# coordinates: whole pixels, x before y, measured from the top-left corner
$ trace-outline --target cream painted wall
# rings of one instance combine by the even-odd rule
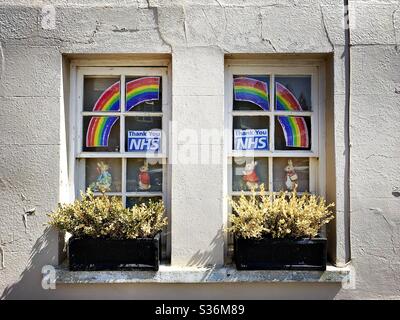
[[[351,74],[350,155],[351,211],[346,213],[345,202],[349,195],[344,193],[347,147],[344,142],[345,108],[345,81],[343,7],[341,2],[330,0],[295,1],[291,0],[177,1],[152,0],[132,2],[114,0],[72,1],[57,0],[51,1],[1,0],[0,8],[0,149],[0,243],[4,252],[4,268],[0,269],[0,290],[2,299],[31,298],[235,298],[400,298],[399,254],[400,240],[398,207],[400,198],[394,189],[400,186],[398,164],[400,152],[398,119],[400,83],[399,28],[399,1],[351,1]],[[234,54],[260,54],[263,58],[274,57],[284,58],[283,54],[313,54],[326,59],[328,80],[327,101],[327,135],[329,139],[327,163],[327,196],[337,203],[337,220],[330,230],[332,256],[338,264],[343,264],[350,253],[355,270],[356,288],[351,290],[330,284],[225,284],[169,285],[165,284],[133,285],[60,285],[53,291],[40,288],[42,265],[58,263],[59,243],[56,232],[45,230],[46,215],[62,197],[60,181],[66,181],[61,159],[65,159],[62,119],[62,102],[68,103],[66,83],[68,65],[62,56],[72,58],[77,54],[109,54],[108,58],[121,57],[125,54],[170,54],[172,65],[172,117],[178,124],[190,121],[196,129],[202,129],[204,114],[198,109],[207,110],[214,128],[223,131],[224,83],[224,56]],[[171,169],[172,264],[221,264],[223,257],[223,239],[218,235],[223,222],[222,198],[223,165],[209,167],[178,165]],[[47,23],[48,14],[42,12],[43,5],[54,4],[55,26]],[[36,207],[36,215],[28,217],[28,229],[23,224],[24,207]],[[346,214],[350,214],[351,237],[346,239]],[[173,154],[186,145],[173,141]],[[223,155],[223,145],[217,143],[214,148]],[[190,189],[184,187],[194,180]]]

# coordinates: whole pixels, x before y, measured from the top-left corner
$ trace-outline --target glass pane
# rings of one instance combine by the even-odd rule
[[[144,77],[126,77],[126,110],[129,111],[156,112],[162,112],[162,77],[157,77],[148,76]]]
[[[234,116],[233,119],[233,150],[269,150],[269,116]]]
[[[140,205],[140,204],[149,202],[150,200],[154,202],[156,202],[162,200],[162,197],[158,196],[154,196],[156,197],[127,197],[126,202],[126,207],[128,208],[132,207],[136,205]]]
[[[121,192],[121,180],[122,170],[121,159],[115,159],[97,158],[95,159],[86,159],[86,163],[85,167],[86,171],[86,188],[90,187],[94,192],[99,192],[103,189],[110,192]]]
[[[276,76],[275,79],[276,110],[295,111],[311,111],[311,76]]]
[[[83,119],[83,142],[82,140],[83,151],[97,152],[118,152],[120,148],[120,126],[119,117],[109,116],[94,116],[92,117],[88,116],[84,116]]]
[[[233,110],[269,110],[269,80],[269,76],[241,75],[239,76],[234,76],[233,83]]]
[[[145,151],[157,152],[161,151],[161,141],[162,117],[138,117],[125,117],[125,135],[126,139],[125,148],[126,151],[132,151],[147,152]]]
[[[84,81],[83,111],[120,111],[120,84],[119,77],[106,78],[104,77],[91,77],[85,76]]]
[[[275,120],[275,150],[311,150],[311,117],[277,116]]]
[[[304,192],[309,191],[309,158],[273,158],[273,185],[274,191],[280,191],[285,190],[292,191],[297,184],[297,192]]]
[[[162,165],[161,160],[157,159],[148,159],[140,158],[138,159],[128,159],[127,164],[127,187],[126,185],[127,192],[162,192]]]
[[[237,157],[233,158],[232,167],[232,191],[249,191],[253,189],[253,188],[257,190],[259,189],[260,184],[264,184],[265,190],[268,190],[268,158],[251,158]]]

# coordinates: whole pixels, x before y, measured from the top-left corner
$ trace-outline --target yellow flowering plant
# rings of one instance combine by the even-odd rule
[[[60,230],[68,232],[77,237],[101,238],[122,239],[130,239],[152,237],[159,232],[167,225],[167,219],[164,215],[165,211],[163,201],[151,201],[129,208],[125,208],[119,198],[115,197],[110,197],[103,194],[97,198],[89,188],[86,193],[81,192],[81,200],[76,200],[70,204],[59,204],[56,210],[49,215],[50,219],[49,224]]]
[[[239,237],[246,238],[261,238],[265,236],[269,236],[273,238],[312,238],[317,236],[321,227],[333,219],[334,215],[331,209],[334,205],[333,203],[327,205],[324,197],[308,194],[298,195],[296,191],[290,192],[281,192],[277,194],[267,194],[263,185],[261,185],[259,195],[253,189],[250,197],[243,194],[236,200],[230,199],[230,203],[234,212],[229,216],[230,224],[228,231]]]

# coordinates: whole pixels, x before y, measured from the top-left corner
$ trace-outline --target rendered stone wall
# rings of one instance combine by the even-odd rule
[[[351,31],[351,112],[350,116],[351,162],[350,178],[351,202],[351,258],[356,272],[356,291],[343,291],[342,297],[391,298],[399,298],[400,294],[400,209],[400,194],[395,192],[394,188],[399,186],[400,182],[398,161],[400,156],[400,145],[398,139],[400,132],[398,123],[400,116],[400,46],[400,1],[361,1],[353,3],[355,25]]]
[[[350,134],[351,238],[346,238],[345,202],[349,195],[344,192],[346,169],[345,157],[348,150],[344,140],[345,112],[345,78],[343,4],[335,0],[247,0],[185,0],[142,0],[129,2],[123,0],[55,1],[0,0],[0,223],[0,243],[5,254],[4,268],[0,269],[0,290],[2,298],[67,298],[71,297],[102,298],[193,298],[200,297],[238,298],[245,294],[247,298],[330,298],[395,297],[400,296],[399,259],[400,244],[398,211],[400,198],[391,189],[400,185],[397,162],[400,156],[398,119],[399,115],[400,67],[399,52],[400,30],[399,1],[351,1],[351,17],[355,18],[351,31],[351,95]],[[327,98],[329,111],[329,137],[334,146],[329,149],[328,171],[334,176],[327,176],[328,197],[337,203],[336,227],[330,230],[335,262],[343,265],[350,256],[356,272],[356,290],[344,290],[338,285],[297,283],[293,284],[181,285],[59,285],[56,290],[42,290],[40,270],[44,264],[58,264],[58,233],[45,229],[46,215],[62,197],[59,191],[66,172],[61,163],[66,149],[62,123],[68,88],[67,78],[68,60],[74,54],[111,54],[116,58],[135,53],[143,54],[170,53],[172,64],[172,118],[177,124],[172,133],[173,154],[190,147],[200,148],[204,143],[179,140],[180,134],[187,126],[197,131],[209,127],[221,132],[224,127],[224,56],[232,54],[264,54],[268,57],[284,57],[280,54],[321,54],[326,57],[330,86]],[[223,240],[218,232],[223,224],[222,205],[223,165],[186,165],[177,163],[171,170],[172,263],[178,265],[222,264],[223,260]],[[54,5],[56,17],[55,27],[48,25],[46,13],[42,13],[43,5]],[[223,157],[223,141],[204,144],[213,147],[217,156]],[[23,219],[24,210],[35,207],[36,215],[27,217],[27,228]],[[350,239],[351,251],[345,249]]]

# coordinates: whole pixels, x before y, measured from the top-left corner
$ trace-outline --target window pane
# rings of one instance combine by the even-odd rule
[[[241,75],[239,76],[234,76],[233,83],[233,110],[269,110],[269,76],[251,75]]]
[[[250,191],[254,187],[257,191],[260,185],[264,183],[265,190],[268,190],[268,158],[251,158],[237,157],[233,158],[232,167],[232,191]]]
[[[284,116],[276,116],[275,123],[275,150],[311,150],[311,117]]]
[[[110,192],[121,192],[121,159],[115,159],[97,158],[95,159],[86,159],[86,163],[85,167],[86,171],[86,188],[90,187],[94,192],[99,192],[103,189]]]
[[[125,140],[126,138],[125,149],[127,151],[136,151],[147,152],[145,151],[157,152],[161,151],[161,141],[162,117],[138,117],[125,117]],[[149,133],[150,130],[155,132]]]
[[[129,111],[156,112],[162,112],[162,77],[157,77],[148,76],[144,77],[126,77],[126,110]]]
[[[132,207],[136,205],[139,205],[143,203],[148,203],[151,199],[151,201],[156,202],[162,200],[162,197],[158,196],[154,196],[156,197],[127,197],[126,202],[126,207],[128,208]]]
[[[91,117],[86,115],[83,119],[83,142],[82,140],[83,151],[100,152],[118,152],[120,148],[120,124],[119,117],[109,116],[95,116]]]
[[[311,76],[275,76],[275,82],[276,110],[297,111],[311,111]]]
[[[128,159],[127,164],[127,184],[126,188],[128,192],[162,192],[162,167],[161,160],[157,159],[146,159],[142,158],[140,159]]]
[[[234,116],[233,119],[233,131],[232,135],[233,139],[233,150],[269,150],[269,116]],[[249,129],[261,129],[255,131]]]
[[[84,81],[83,111],[120,111],[120,84],[119,77],[91,77],[85,76]]]
[[[288,190],[292,190],[297,184],[297,192],[304,192],[309,191],[309,158],[273,158],[273,185],[274,191]]]

